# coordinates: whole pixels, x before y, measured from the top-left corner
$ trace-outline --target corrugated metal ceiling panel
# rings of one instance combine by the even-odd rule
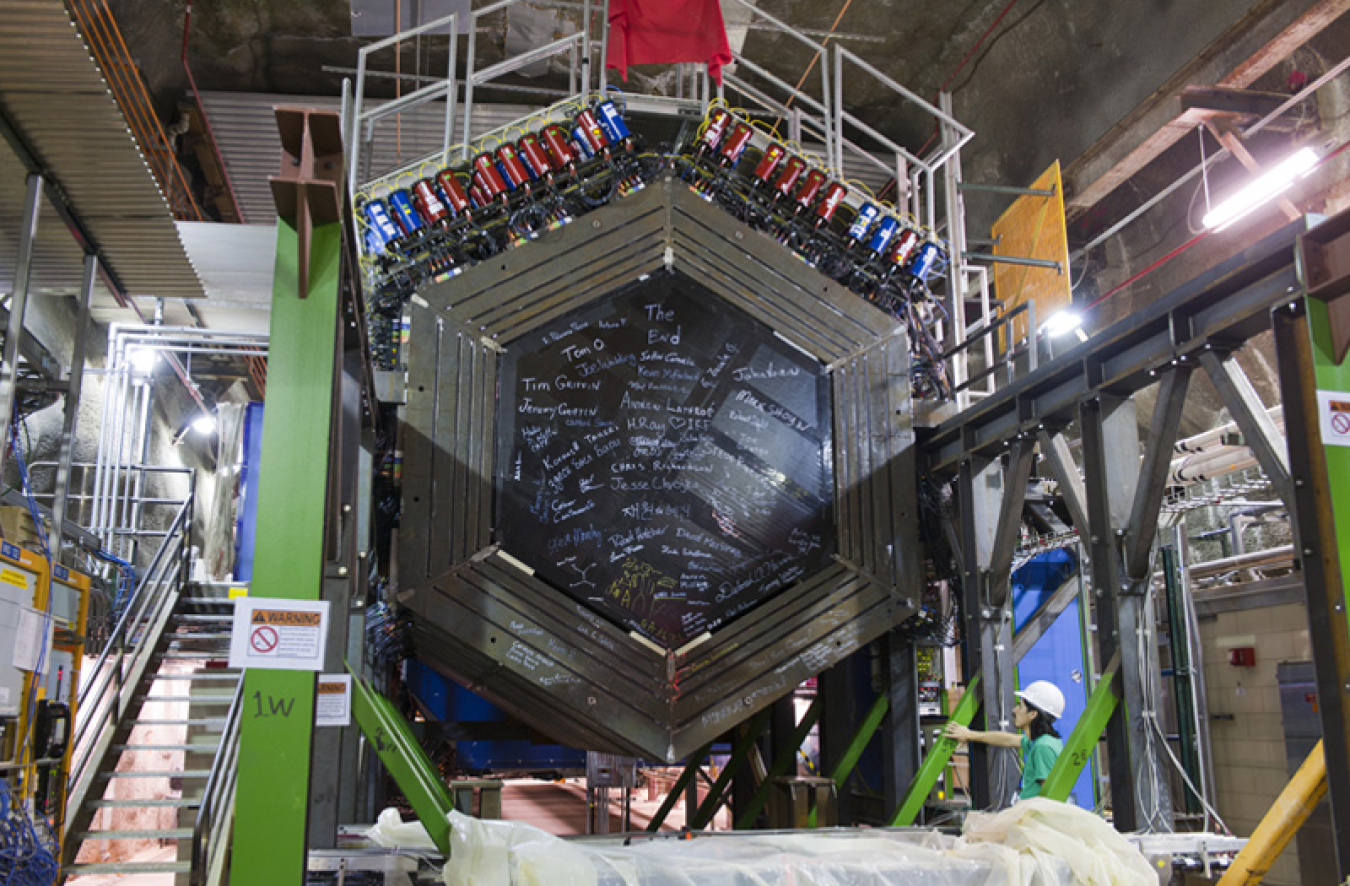
[[[99,70],[61,0],[3,0],[4,27],[0,29],[0,109],[27,146],[59,186],[80,221],[101,250],[105,264],[131,295],[198,298],[205,294],[180,242],[172,215]],[[42,275],[34,281],[51,292],[77,290],[83,255],[49,211],[37,244]],[[0,174],[7,179],[0,187],[0,226],[17,228],[22,209],[23,169],[12,155],[0,163]],[[0,278],[13,279],[13,262],[0,271]]]
[[[268,178],[278,173],[281,148],[273,111],[275,106],[308,107],[338,110],[341,101],[333,97],[207,92],[201,95],[235,192],[249,224],[270,223],[276,219]],[[373,176],[396,168],[442,149],[444,134],[444,103],[434,103],[400,115],[400,126],[392,116],[375,133],[375,152],[370,167]],[[475,108],[474,127],[475,136],[523,118],[537,108],[514,105],[480,105]]]

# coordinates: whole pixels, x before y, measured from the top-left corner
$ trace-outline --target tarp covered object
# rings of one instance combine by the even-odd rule
[[[671,838],[639,839],[626,846],[616,840],[566,841],[523,823],[479,820],[451,811],[451,855],[442,875],[447,886],[741,886],[745,884],[797,884],[801,886],[1156,886],[1157,878],[1138,848],[1096,815],[1070,805],[1037,798],[995,814],[971,813],[960,838],[918,829],[844,829],[786,833],[739,832],[698,836],[691,840]],[[420,825],[403,825],[387,812],[369,835],[374,842],[408,848],[418,845]]]

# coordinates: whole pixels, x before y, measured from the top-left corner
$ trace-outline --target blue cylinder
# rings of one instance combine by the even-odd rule
[[[867,244],[867,248],[874,253],[880,253],[884,251],[898,230],[900,223],[896,218],[888,215],[881,218]]]
[[[917,250],[907,270],[912,275],[922,281],[926,281],[941,251],[940,246],[935,242],[930,240],[924,242]]]
[[[573,138],[574,144],[579,150],[584,160],[589,160],[594,158],[597,152],[592,148],[583,133],[579,125],[573,129]]]
[[[879,214],[879,208],[874,204],[863,204],[848,231],[848,235],[853,241],[861,240],[865,235]]]
[[[367,234],[367,244],[371,247],[371,251],[377,254],[385,250],[389,244],[400,236],[400,231],[393,223],[383,203],[377,200],[371,200],[364,205],[363,212],[368,223]]]
[[[410,235],[424,227],[424,221],[415,209],[411,196],[407,190],[397,190],[390,194],[389,201],[390,206],[398,223],[405,235]]]
[[[631,134],[621,115],[612,101],[606,100],[599,103],[596,107],[599,123],[612,144],[618,144],[629,138]]]

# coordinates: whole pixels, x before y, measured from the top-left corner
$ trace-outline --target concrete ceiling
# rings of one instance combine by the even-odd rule
[[[953,92],[956,115],[978,133],[962,155],[966,180],[985,183],[1026,184],[1056,158],[1066,165],[1070,193],[1101,179],[1121,155],[1156,133],[1178,112],[1176,94],[1187,82],[1218,83],[1266,46],[1268,59],[1242,84],[1279,91],[1295,70],[1315,76],[1337,61],[1350,41],[1349,0],[1210,0],[1204,3],[1151,0],[1107,4],[1052,0],[967,0],[940,4],[914,0],[756,0],[757,8],[820,39],[827,34],[921,96],[932,98],[941,87]],[[189,94],[184,54],[201,92],[336,97],[368,38],[353,36],[352,0],[224,0],[194,6],[187,23],[179,0],[110,0],[109,4],[164,122],[171,123]],[[1071,248],[1110,225],[1199,159],[1194,145],[1178,144],[1123,174],[1113,192],[1073,211]],[[931,136],[931,122],[896,100],[894,93],[850,75],[844,88],[848,110],[915,151]],[[520,7],[510,15],[488,15],[479,26],[479,61],[488,64],[525,39],[552,15],[579,17],[580,3]],[[743,52],[786,82],[820,83],[810,50],[770,30],[750,28]],[[1126,275],[1131,248],[1128,234],[1119,243],[1125,259],[1101,249],[1088,256],[1083,292],[1096,292]],[[967,197],[970,234],[979,237],[1007,204],[1003,197],[976,194]],[[404,73],[445,71],[445,52],[434,45],[404,60]],[[507,80],[506,85],[565,94],[566,78],[558,71]],[[454,0],[404,0],[405,26],[419,10],[431,18]],[[636,68],[629,85],[651,90],[667,85],[660,69]],[[1136,226],[1145,246],[1178,232],[1145,220]],[[521,104],[521,91],[480,91],[481,100]],[[1311,22],[1271,52],[1289,22],[1301,16]],[[739,11],[737,0],[722,0],[730,22]],[[358,0],[366,12],[392,0]],[[243,296],[236,290],[228,295],[235,309]]]

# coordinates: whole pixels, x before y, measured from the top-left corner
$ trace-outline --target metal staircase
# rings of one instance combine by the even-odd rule
[[[80,696],[62,844],[63,878],[108,874],[171,873],[186,875],[178,881],[204,885],[220,874],[228,834],[237,758],[240,674],[226,667],[233,605],[223,585],[186,584],[186,530],[190,513],[190,501],[177,516],[167,539],[138,584]],[[160,845],[178,844],[175,859],[140,863],[100,858],[99,848],[115,841],[159,841]]]

